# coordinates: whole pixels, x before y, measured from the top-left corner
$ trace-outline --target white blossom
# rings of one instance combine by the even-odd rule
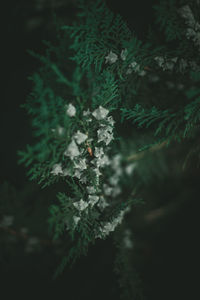
[[[86,110],[88,111],[83,111],[83,116],[89,116],[91,113],[89,109]]]
[[[119,215],[111,222],[104,223],[101,229],[101,234],[100,234],[95,237],[101,237],[103,235],[104,237],[108,235],[110,232],[114,231],[117,226],[118,225],[122,222],[124,215],[126,211],[124,210],[125,211],[121,211]]]
[[[109,182],[112,186],[116,186],[117,185],[119,181],[119,177],[118,174],[115,174],[109,178]]]
[[[185,23],[189,26],[186,31],[186,36],[189,40],[191,38],[195,44],[199,47],[200,47],[200,25],[195,19],[191,9],[189,6],[190,5],[185,5],[178,10],[181,16],[185,19]]]
[[[138,165],[135,163],[131,163],[133,164],[128,164],[130,165],[126,166],[125,171],[127,175],[131,175],[136,167]]]
[[[76,160],[75,160],[74,164],[75,168],[81,171],[85,170],[86,169],[87,169],[86,159],[84,158],[85,159],[79,158]]]
[[[73,117],[75,116],[76,112],[76,108],[70,103],[68,106],[66,113],[68,116]]]
[[[61,163],[57,164],[54,164],[51,172],[49,173],[52,173],[54,175],[63,174]]]
[[[113,126],[115,122],[116,121],[114,121],[112,116],[109,116],[109,118],[108,116],[106,120],[108,121],[109,125]]]
[[[73,161],[74,157],[76,157],[80,155],[80,152],[77,145],[76,144],[74,140],[72,140],[72,141],[69,145],[67,149],[64,153],[64,155],[69,156]]]
[[[113,187],[108,186],[107,184],[103,184],[103,189],[106,196],[110,196],[111,195],[113,191]]]
[[[122,60],[125,60],[127,55],[127,51],[128,52],[126,48],[122,50],[120,55]]]
[[[95,159],[94,159],[92,163],[95,164],[99,169],[99,167],[103,167],[110,164],[110,163],[109,159],[107,155],[102,155],[104,156],[99,157]]]
[[[110,196],[114,197],[118,196],[121,192],[121,190],[119,186],[115,186],[117,187],[113,188],[112,195]]]
[[[13,224],[14,216],[8,215],[4,215],[0,223],[0,226],[4,227],[8,227],[12,225]]]
[[[71,176],[72,174],[72,172],[66,168],[64,169],[63,170],[63,171],[62,175],[65,176]]]
[[[89,137],[87,135],[83,133],[78,130],[76,134],[74,136],[75,141],[76,139],[77,144],[81,144]]]
[[[146,71],[144,70],[140,70],[142,71],[139,71],[138,75],[141,76],[145,76],[146,75]]]
[[[100,157],[104,155],[104,152],[103,147],[95,147],[94,156],[96,157]]]
[[[101,174],[102,176],[102,174],[99,169],[98,167],[93,169],[96,174],[97,177],[98,175],[98,178]]]
[[[186,21],[189,26],[193,27],[195,23],[195,19],[191,9],[189,6],[190,5],[185,5],[178,10],[178,11],[180,14]]]
[[[159,56],[155,57],[154,59],[157,63],[159,67],[161,67],[165,72],[165,70],[169,70],[172,71],[174,67],[175,63],[176,63],[178,58],[176,57],[167,59],[163,57]]]
[[[74,216],[73,218],[75,226],[77,225],[81,218],[78,216]]]
[[[65,130],[63,127],[59,126],[58,127],[58,133],[60,136],[64,134]]]
[[[98,137],[98,142],[101,142],[102,141],[107,145],[114,139],[112,131],[113,130],[111,126],[104,126],[97,131]]]
[[[93,195],[89,195],[88,199],[89,197],[89,205],[90,203],[92,207],[98,202],[99,198],[99,196]]]
[[[73,203],[74,207],[78,209],[80,211],[81,211],[85,210],[88,206],[88,202],[84,201],[81,199],[80,201]]]
[[[105,119],[109,112],[110,111],[106,109],[101,106],[100,106],[95,110],[93,111],[92,115],[98,120],[100,120]]]
[[[116,154],[112,159],[111,164],[112,169],[116,172],[114,173],[117,174],[119,176],[123,175],[122,174],[121,160],[122,158],[120,154]]]
[[[81,177],[82,173],[83,172],[78,169],[75,169],[73,176],[73,177],[77,177],[79,180]]]
[[[88,193],[91,194],[95,194],[96,192],[95,188],[92,186],[88,186],[87,189]]]
[[[87,183],[87,176],[85,176],[81,175],[80,182],[83,183]]]
[[[164,58],[160,56],[157,56],[153,59],[156,61],[160,68],[161,67],[164,65]]]
[[[100,209],[103,210],[108,206],[109,206],[109,205],[103,196],[100,196],[100,198],[98,204],[97,204]]]
[[[111,64],[116,62],[118,58],[117,54],[113,53],[115,52],[110,51],[108,55],[105,57],[106,61],[105,63],[110,63]]]

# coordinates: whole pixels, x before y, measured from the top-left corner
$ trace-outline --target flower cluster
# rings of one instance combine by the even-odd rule
[[[134,60],[131,64],[130,63],[126,72],[127,75],[132,73],[133,71],[139,75],[140,76],[142,76],[146,75],[146,71],[141,69],[140,65]],[[108,63],[112,64],[116,62],[118,58],[117,54],[113,53],[115,52],[110,51],[108,55],[105,57],[106,61],[106,63]],[[120,56],[123,61],[125,61],[128,53],[127,49],[123,49],[121,52]]]
[[[80,198],[72,199],[72,204],[74,212],[73,217],[73,228],[76,228],[79,222],[87,215],[89,211],[95,207],[101,212],[114,203],[116,197],[120,195],[122,191],[119,183],[122,176],[127,175],[131,175],[135,167],[135,164],[129,164],[126,168],[122,168],[122,156],[118,154],[109,157],[108,153],[109,149],[109,145],[114,138],[113,133],[114,121],[112,116],[109,116],[109,111],[100,105],[98,108],[93,111],[87,110],[83,111],[82,116],[83,120],[86,126],[80,128],[80,130],[74,131],[64,152],[64,157],[66,157],[66,161],[70,167],[64,168],[62,163],[58,163],[54,165],[50,173],[55,176],[67,176],[75,178],[84,188],[84,192]],[[100,222],[100,227],[96,233],[96,237],[104,237],[114,230],[117,225],[121,223],[126,210],[124,210],[111,222]],[[71,104],[69,104],[66,109],[66,114],[72,118],[76,116],[76,108]],[[105,177],[100,181],[100,176]]]
[[[195,45],[199,47],[200,49],[200,25],[195,19],[191,9],[189,6],[190,5],[185,5],[179,9],[179,13],[185,21],[185,22],[188,26],[187,30],[186,31],[186,35],[187,39],[192,39]]]
[[[125,213],[129,212],[129,211],[128,207],[127,209],[122,210],[116,218],[115,218],[110,222],[105,222],[103,223],[102,221],[102,226],[100,231],[101,232],[97,234],[96,237],[105,238],[108,234],[109,236],[109,233],[114,231],[117,226],[122,223]]]
[[[157,62],[158,66],[162,68],[164,72],[165,71],[167,70],[171,71],[173,70],[176,63],[178,59],[177,57],[171,58],[169,59],[168,57],[168,59],[164,57],[160,56],[157,56],[153,59]]]

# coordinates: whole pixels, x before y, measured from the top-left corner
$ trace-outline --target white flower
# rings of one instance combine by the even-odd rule
[[[98,204],[97,204],[100,209],[103,210],[108,206],[110,205],[108,204],[103,196],[100,196],[100,200],[99,200]]]
[[[133,247],[133,243],[130,238],[131,237],[125,236],[123,241],[124,243],[124,247],[127,249],[132,249]]]
[[[98,167],[93,169],[96,174],[96,176],[99,176],[103,174],[100,172]]]
[[[71,171],[69,171],[66,167],[63,171],[62,175],[65,176],[71,176],[72,175]]]
[[[74,207],[78,209],[80,211],[81,211],[85,210],[88,206],[88,202],[84,201],[81,199],[80,201],[73,203]]]
[[[93,195],[89,195],[88,199],[89,197],[89,205],[90,203],[92,207],[98,202],[99,198],[99,196]]]
[[[183,18],[185,19],[187,24],[191,27],[193,27],[195,23],[195,19],[191,9],[189,6],[190,5],[185,5],[178,10],[178,11]]]
[[[134,170],[137,165],[136,163],[131,163],[133,164],[128,164],[130,165],[126,166],[125,171],[127,175],[131,175],[132,174]]]
[[[96,157],[100,157],[104,155],[104,152],[103,147],[95,147],[94,156]]]
[[[155,57],[154,59],[160,67],[162,67],[164,63],[164,58],[160,56]]]
[[[75,226],[77,225],[81,218],[77,216],[74,216],[73,218]]]
[[[2,221],[0,222],[0,226],[4,227],[8,227],[12,225],[13,224],[14,216],[6,215],[4,215]]]
[[[57,131],[58,129],[58,135],[60,135],[60,136],[64,134],[65,130],[63,127],[59,126],[58,127]]]
[[[76,139],[77,144],[80,144],[84,142],[88,137],[87,135],[83,133],[78,130],[76,134],[74,135],[75,141]]]
[[[89,109],[87,111],[83,111],[83,116],[89,116],[91,113]]]
[[[87,183],[87,177],[82,175],[80,179],[80,182],[83,183]]]
[[[103,184],[103,189],[106,196],[110,196],[111,195],[113,191],[113,187],[108,186],[107,184]]]
[[[114,139],[112,131],[113,130],[111,126],[104,126],[97,131],[98,137],[98,142],[101,142],[102,141],[107,145]]]
[[[114,121],[112,116],[108,116],[110,117],[106,117],[108,118],[106,119],[111,126],[113,126],[115,122],[116,121]]]
[[[122,60],[125,60],[127,55],[127,51],[128,52],[126,48],[122,50],[120,55]]]
[[[49,173],[52,173],[54,175],[63,174],[62,167],[60,163],[58,164],[54,164],[51,172]]]
[[[76,113],[76,108],[70,103],[68,106],[68,108],[66,112],[67,115],[71,117],[74,117]]]
[[[103,155],[105,156],[98,157],[97,159],[93,160],[93,161],[92,163],[96,165],[99,169],[99,167],[104,167],[105,165],[109,165],[110,163],[109,159],[107,155]]]
[[[145,76],[146,75],[146,71],[145,70],[141,70],[138,74],[140,76]]]
[[[88,186],[87,189],[88,193],[91,194],[95,194],[96,192],[95,188],[92,186]]]
[[[116,186],[117,185],[119,181],[119,177],[118,174],[115,174],[109,178],[109,182],[112,186]]]
[[[85,170],[86,169],[87,169],[86,159],[84,158],[85,159],[80,158],[78,159],[74,162],[75,168],[81,171]]]
[[[81,177],[82,173],[79,169],[75,169],[75,171],[73,175],[73,177],[77,177],[79,180]]]
[[[109,63],[108,62],[111,64],[116,62],[118,58],[118,57],[114,52],[110,51],[108,55],[105,57],[106,61],[105,63]]]
[[[120,154],[116,154],[113,158],[112,161],[111,166],[112,164],[112,167],[116,172],[120,167],[121,160],[122,158]]]
[[[117,187],[113,188],[113,191],[111,196],[114,197],[118,196],[121,192],[121,190],[119,186],[115,186]]]
[[[94,111],[92,114],[97,120],[100,120],[105,119],[109,112],[109,111],[101,106],[98,106],[100,107],[95,110]]]
[[[74,140],[72,140],[72,141],[69,145],[67,149],[64,153],[65,156],[69,156],[71,160],[72,159],[73,161],[74,157],[75,157],[79,155],[80,155],[79,149],[78,148]]]

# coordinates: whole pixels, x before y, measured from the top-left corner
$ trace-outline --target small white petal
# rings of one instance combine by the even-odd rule
[[[68,108],[66,112],[67,115],[71,117],[74,117],[76,113],[76,108],[70,103],[68,106]]]
[[[127,49],[124,49],[122,50],[120,55],[122,60],[125,60],[127,55],[127,51],[128,53]]]
[[[118,57],[114,52],[110,51],[108,55],[105,57],[106,61],[105,63],[110,63],[111,64],[116,62],[118,58]]]
[[[74,140],[72,140],[72,141],[69,145],[67,149],[64,153],[64,155],[68,156],[72,159],[77,156],[80,155],[80,152]]]
[[[73,203],[74,207],[78,209],[80,211],[81,211],[85,210],[88,206],[88,202],[84,201],[81,199],[80,201]]]
[[[51,172],[49,173],[52,173],[54,175],[62,174],[63,173],[61,164],[54,164]]]
[[[87,111],[83,111],[83,116],[89,116],[91,113],[89,109]]]
[[[78,159],[74,162],[74,164],[75,168],[81,171],[85,170],[86,169],[87,169],[86,159],[84,158],[85,159],[80,158]]]
[[[81,218],[77,216],[74,216],[73,218],[75,226],[76,225],[77,225]]]
[[[76,134],[74,135],[75,141],[76,139],[77,144],[80,144],[84,142],[88,137],[87,135],[83,133],[78,130]]]
[[[92,186],[88,186],[87,189],[88,193],[91,194],[95,194],[96,192],[95,188]]]
[[[100,107],[95,110],[94,111],[92,114],[97,120],[100,120],[105,119],[109,112],[110,111],[106,109],[101,106],[98,106]]]
[[[99,198],[99,196],[93,195],[89,195],[88,199],[89,197],[89,205],[90,203],[92,207],[98,202]]]
[[[136,167],[138,165],[135,163],[131,163],[133,164],[128,164],[130,165],[126,166],[125,171],[127,175],[131,175]]]

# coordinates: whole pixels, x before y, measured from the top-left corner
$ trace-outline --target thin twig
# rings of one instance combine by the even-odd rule
[[[166,141],[161,142],[163,143],[157,144],[151,147],[147,150],[142,151],[137,153],[131,154],[127,159],[128,161],[137,160],[138,160],[144,157],[147,153],[152,152],[153,152],[157,151],[161,149],[167,144],[168,140],[164,140]]]

